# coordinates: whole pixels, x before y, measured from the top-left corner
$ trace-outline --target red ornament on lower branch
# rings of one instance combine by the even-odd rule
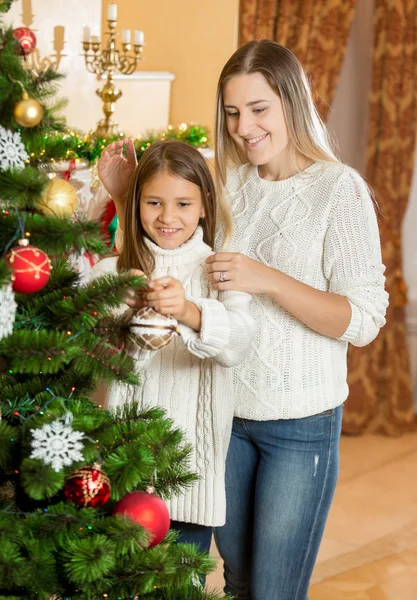
[[[151,537],[149,548],[158,544],[166,537],[170,527],[170,517],[168,509],[166,505],[161,498],[154,494],[142,491],[135,491],[128,494],[117,503],[113,511],[113,516],[118,514],[121,515],[125,514],[136,523],[142,525],[149,533]]]
[[[96,508],[103,506],[108,500],[110,496],[110,492],[111,488],[109,479],[106,474],[102,471],[98,464],[93,467],[87,466],[79,468],[69,475],[64,486],[64,492],[66,499],[79,506],[86,506]]]
[[[51,262],[47,254],[35,246],[22,244],[28,240],[21,240],[20,245],[12,249],[8,255],[7,259],[12,272],[12,286],[14,291],[20,293],[33,293],[38,291],[46,285],[49,279],[51,270]]]

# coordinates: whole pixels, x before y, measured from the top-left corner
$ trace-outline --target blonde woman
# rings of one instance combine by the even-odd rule
[[[366,185],[355,171],[340,162],[330,146],[326,130],[317,113],[305,73],[293,53],[275,42],[265,40],[248,43],[236,51],[224,67],[218,85],[216,154],[217,174],[233,213],[233,231],[228,240],[221,225],[217,248],[227,243],[227,249],[207,258],[208,276],[214,290],[235,290],[252,293],[251,311],[258,328],[247,359],[234,369],[235,418],[226,467],[227,525],[216,530],[216,542],[224,560],[225,590],[240,600],[307,600],[311,577],[337,481],[343,403],[348,395],[346,358],[348,343],[361,347],[371,342],[384,324],[388,304],[375,209]],[[124,159],[116,160],[112,150],[114,166],[107,179],[122,189],[117,173]],[[123,206],[123,192],[115,200],[119,207]]]

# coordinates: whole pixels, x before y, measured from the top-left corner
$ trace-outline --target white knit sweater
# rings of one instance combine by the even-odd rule
[[[364,182],[355,171],[342,164],[315,163],[302,172],[283,181],[268,181],[259,177],[257,168],[249,164],[230,169],[228,174],[227,191],[234,213],[234,231],[229,250],[243,253],[317,289],[342,295],[350,302],[352,313],[350,324],[340,339],[333,339],[314,332],[294,317],[269,296],[256,294],[251,301],[251,313],[257,325],[257,332],[246,360],[234,369],[235,415],[247,419],[265,420],[303,418],[341,405],[348,395],[346,358],[348,342],[362,347],[374,339],[385,322],[388,295],[384,290],[384,267],[382,263],[378,228],[374,207]],[[223,235],[220,229],[218,247]]]
[[[122,384],[113,384],[108,391],[107,406],[111,410],[127,402],[138,401],[141,406],[158,406],[164,408],[177,427],[184,430],[186,441],[191,443],[194,449],[190,468],[201,477],[191,488],[167,502],[172,520],[217,526],[225,523],[225,486],[224,482],[225,460],[230,438],[234,407],[232,384],[232,370],[224,367],[233,367],[244,359],[249,349],[255,327],[249,313],[250,296],[240,292],[210,292],[205,275],[205,259],[213,252],[203,241],[202,231],[200,227],[190,240],[175,250],[165,250],[148,241],[155,256],[154,279],[167,275],[182,281],[188,299],[196,303],[202,311],[202,325],[200,333],[180,324],[180,334],[169,345],[158,351],[148,351],[137,347],[134,353],[136,370],[140,376],[141,386],[129,386]],[[103,275],[116,273],[117,257],[101,260],[93,269],[93,278]],[[119,231],[118,248],[122,247],[122,237]],[[121,305],[120,312],[127,310],[126,305]]]

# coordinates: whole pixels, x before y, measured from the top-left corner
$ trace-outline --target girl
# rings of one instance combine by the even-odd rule
[[[191,468],[201,476],[193,487],[168,502],[172,521],[171,527],[179,531],[181,542],[198,544],[202,550],[209,550],[213,526],[223,525],[225,518],[224,469],[233,416],[232,372],[223,367],[232,367],[245,358],[253,335],[254,325],[249,313],[250,296],[240,292],[211,293],[205,274],[205,259],[212,254],[216,219],[216,198],[213,182],[204,158],[197,150],[181,142],[158,142],[148,149],[134,171],[127,200],[124,221],[127,234],[119,257],[105,258],[92,269],[94,277],[128,269],[133,274],[144,274],[150,279],[149,292],[126,300],[133,309],[149,305],[161,314],[171,314],[179,323],[180,335],[161,350],[154,351],[137,348],[134,352],[136,368],[141,374],[142,385],[137,388],[116,383],[109,391],[107,402],[110,410],[134,399],[144,405],[161,406],[185,434],[186,440],[192,444],[195,451]]]
[[[228,252],[220,252],[207,258],[209,280],[215,290],[237,290],[253,294],[250,310],[258,325],[248,358],[234,369],[235,416],[226,467],[227,524],[215,531],[216,542],[224,562],[225,590],[240,600],[307,600],[309,584],[336,485],[338,470],[342,407],[348,395],[346,357],[348,342],[361,347],[371,342],[385,322],[384,314],[388,303],[375,210],[367,188],[360,176],[337,159],[314,105],[307,78],[298,60],[289,50],[270,40],[250,42],[236,51],[222,70],[218,86],[216,158],[217,174],[234,213],[234,226]],[[113,167],[102,180],[121,210],[124,203],[124,189],[116,168],[130,170],[131,152],[125,162],[117,145],[110,148]],[[219,242],[228,234],[221,226]]]

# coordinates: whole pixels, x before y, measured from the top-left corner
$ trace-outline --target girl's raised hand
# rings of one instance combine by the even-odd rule
[[[129,140],[121,140],[111,143],[104,149],[98,162],[98,173],[101,181],[106,190],[116,203],[124,200],[128,191],[131,179],[133,175],[137,162],[136,153],[134,148],[133,141]],[[126,146],[126,159],[123,155],[123,147]]]

